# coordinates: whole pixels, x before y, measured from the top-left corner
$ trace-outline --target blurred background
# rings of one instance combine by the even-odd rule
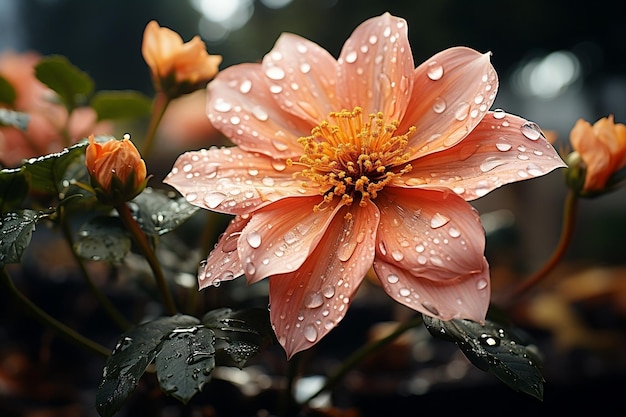
[[[509,1],[413,0],[0,0],[0,51],[13,50],[63,55],[94,79],[98,90],[134,89],[153,95],[149,71],[141,55],[142,34],[146,24],[153,19],[181,34],[185,42],[198,33],[206,43],[209,53],[223,55],[222,68],[242,62],[258,61],[269,51],[281,32],[293,32],[314,41],[337,56],[345,40],[360,22],[387,11],[406,19],[416,65],[445,48],[461,45],[492,52],[492,61],[500,78],[500,89],[494,106],[534,121],[557,137],[555,147],[567,152],[569,132],[579,117],[592,122],[613,113],[616,122],[626,123],[626,3],[612,1],[522,0]],[[624,382],[626,311],[626,189],[596,199],[581,201],[576,231],[565,262],[544,286],[545,293],[528,301],[516,314],[517,325],[532,329],[547,345],[547,379],[558,383],[546,389],[546,406],[532,400],[521,399],[523,407],[510,415],[570,409],[574,415],[599,410],[601,415],[618,415],[625,410],[611,390]],[[559,237],[565,188],[559,170],[547,176],[504,187],[473,203],[483,215],[483,222],[488,233],[487,256],[491,264],[495,293],[538,268],[549,256]],[[416,378],[403,395],[407,405],[426,404],[434,410],[448,391],[436,392],[414,404],[405,399],[429,391],[433,383],[427,377]],[[447,370],[450,382],[468,374],[458,356]],[[487,385],[504,399],[492,405],[502,405],[506,400],[519,401],[522,394],[510,393],[506,387]],[[150,167],[164,177],[174,160],[162,159]],[[622,409],[613,414],[587,400],[590,396]],[[481,395],[470,383],[462,386],[468,400]],[[359,310],[346,318],[346,327],[360,322],[355,314],[372,312]],[[213,138],[205,143],[199,140],[189,144],[189,148],[214,145]],[[330,338],[321,348],[348,341]],[[481,416],[494,415],[497,407],[480,412]],[[372,399],[364,395],[360,404],[369,404]],[[588,379],[589,383],[567,384]],[[570,407],[560,408],[568,400]]]

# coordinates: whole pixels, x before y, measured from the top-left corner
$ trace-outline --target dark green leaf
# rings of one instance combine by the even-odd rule
[[[87,98],[94,90],[94,82],[87,74],[69,62],[67,58],[58,55],[43,58],[35,67],[35,74],[38,79],[58,94],[61,99],[70,112]]]
[[[8,126],[15,127],[24,131],[27,129],[30,116],[27,114],[14,111],[2,108],[0,108],[0,126]]]
[[[123,334],[107,361],[103,370],[103,377],[96,394],[96,407],[99,414],[104,417],[113,416],[122,406],[126,400],[136,387],[140,378],[159,352],[163,340],[167,337],[177,328],[185,328],[199,324],[199,320],[190,316],[179,315],[170,317],[163,317],[141,325]]]
[[[165,192],[148,187],[143,192],[133,199],[130,206],[133,212],[133,215],[140,226],[145,233],[152,236],[159,236],[167,233],[173,230],[194,214],[199,208],[190,204],[183,197],[173,198],[165,194]]]
[[[9,104],[7,105],[13,106],[16,98],[16,92],[12,84],[4,77],[0,76],[0,103]]]
[[[108,119],[132,119],[146,116],[150,114],[152,103],[150,98],[138,92],[137,91],[100,91],[95,94],[90,103],[91,106],[97,113],[99,120]]]
[[[77,253],[83,258],[93,260],[120,261],[127,255],[131,248],[131,239],[119,217],[99,216],[91,219],[80,228],[74,247]]]
[[[513,330],[489,321],[483,325],[469,320],[455,320],[444,321],[424,315],[424,322],[430,333],[434,336],[455,342],[467,357],[475,366],[484,371],[489,371],[514,390],[523,392],[541,400],[543,396],[543,384],[544,380],[541,371],[542,365],[534,346],[525,344],[524,340],[515,334]]]
[[[2,268],[7,264],[20,262],[23,252],[29,244],[37,221],[46,215],[32,210],[22,210],[17,212],[12,212],[3,214],[0,220],[0,268]]]
[[[0,170],[0,213],[3,213],[19,206],[26,196],[28,192],[28,184],[22,168],[18,169],[10,169]]]
[[[164,340],[155,362],[157,375],[162,390],[185,404],[209,382],[215,365],[215,335],[213,331],[203,327],[192,326],[187,328],[177,328]]]
[[[62,182],[66,177],[65,173],[68,166],[77,158],[84,154],[87,142],[82,142],[67,148],[60,152],[30,159],[23,165],[23,169],[31,188],[31,189],[47,193],[52,195],[56,195],[62,187]]]
[[[261,347],[269,342],[273,334],[270,323],[267,309],[251,309],[236,311],[235,312],[228,308],[223,308],[208,312],[202,319],[203,324],[213,330],[218,338],[223,342],[221,345],[226,353],[228,353],[237,366],[242,367],[246,364],[249,358],[260,351]]]

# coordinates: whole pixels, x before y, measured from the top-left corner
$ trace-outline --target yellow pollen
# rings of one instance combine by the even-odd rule
[[[296,161],[289,160],[288,165],[299,165],[304,168],[297,174],[318,185],[324,201],[313,208],[318,211],[324,205],[331,202],[336,196],[345,204],[350,205],[356,198],[362,207],[371,199],[376,198],[378,193],[392,180],[410,171],[412,166],[408,162],[411,155],[407,148],[408,138],[415,132],[415,127],[411,127],[404,135],[394,135],[400,122],[394,120],[386,123],[384,114],[380,112],[364,116],[361,108],[357,107],[351,111],[345,110],[330,113],[327,119],[312,129],[310,136],[302,137],[297,141],[303,146],[304,154]]]

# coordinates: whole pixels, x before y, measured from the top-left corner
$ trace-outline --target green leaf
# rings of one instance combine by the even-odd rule
[[[30,243],[32,235],[38,220],[47,215],[42,213],[31,210],[23,210],[15,212],[5,213],[0,220],[0,268],[2,268],[7,264],[20,262],[24,251]]]
[[[19,169],[8,169],[0,170],[0,213],[3,213],[12,209],[17,208],[27,195],[29,187],[22,169],[18,168]]]
[[[87,142],[81,142],[59,152],[28,160],[23,166],[23,170],[32,189],[38,191],[56,195],[63,186],[62,182],[66,177],[65,173],[69,165],[77,158],[84,155]]]
[[[27,129],[30,118],[29,114],[14,111],[2,108],[0,108],[0,126],[8,126],[15,127],[24,131]]]
[[[96,407],[99,414],[104,417],[113,416],[121,407],[136,387],[147,367],[154,359],[161,349],[162,341],[178,328],[187,328],[200,323],[196,317],[181,315],[169,317],[163,317],[141,325],[123,334],[104,366],[102,380],[96,392]]]
[[[119,217],[105,216],[99,216],[91,219],[81,226],[74,247],[77,253],[83,258],[92,260],[119,261],[123,259],[131,250],[131,239]]]
[[[424,322],[428,330],[434,336],[455,342],[471,362],[481,370],[491,372],[503,382],[516,391],[523,392],[541,400],[543,396],[543,385],[544,379],[541,373],[542,364],[534,346],[525,344],[525,340],[517,335],[513,330],[489,321],[483,325],[469,320],[455,320],[444,321],[424,315]]]
[[[271,340],[273,333],[269,319],[269,314],[267,309],[259,309],[261,308],[233,311],[228,308],[221,308],[208,312],[202,319],[203,324],[214,331],[217,338],[221,340],[223,349],[233,360],[238,367],[243,367],[252,356],[260,351],[262,346],[266,344]]]
[[[72,64],[65,57],[56,55],[43,58],[39,62],[35,67],[35,74],[38,79],[58,94],[63,103],[70,112],[80,103],[84,102],[94,89],[94,82],[87,74]]]
[[[157,376],[162,390],[185,404],[210,381],[215,364],[215,335],[212,330],[202,327],[192,326],[192,327],[175,329],[163,342],[160,352],[155,361]]]
[[[153,236],[159,236],[170,232],[184,222],[200,209],[190,204],[183,197],[173,198],[169,196],[163,191],[148,187],[140,194],[132,200],[131,208],[135,219],[146,234]]]
[[[0,103],[9,104],[7,105],[13,106],[16,98],[16,92],[12,84],[5,78],[0,75]]]
[[[138,92],[129,90],[127,91],[98,91],[91,100],[90,105],[97,113],[99,120],[108,119],[130,119],[143,117],[150,114],[152,103],[150,98]]]

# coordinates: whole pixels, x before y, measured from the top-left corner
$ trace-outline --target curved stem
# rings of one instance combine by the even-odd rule
[[[530,289],[546,277],[562,259],[570,242],[573,235],[575,224],[578,205],[578,197],[576,193],[570,190],[567,195],[564,204],[563,221],[560,239],[554,251],[548,261],[536,272],[530,277],[521,283],[510,293],[503,298],[503,305],[509,305],[516,301]]]
[[[122,331],[128,330],[132,325],[102,292],[94,283],[82,259],[79,257],[74,248],[74,242],[72,236],[72,234],[65,216],[62,215],[61,226],[64,236],[70,246],[70,250],[82,274],[85,278],[92,293],[108,315]]]
[[[330,389],[339,382],[344,375],[365,358],[377,350],[391,342],[408,330],[417,327],[423,323],[423,319],[420,314],[414,318],[404,323],[399,324],[397,328],[391,333],[385,337],[374,341],[363,346],[355,352],[343,362],[338,370],[328,377],[324,385],[307,399],[303,404],[307,404],[316,397],[325,391]]]
[[[103,346],[85,337],[66,325],[58,321],[39,308],[19,290],[7,272],[3,267],[0,272],[0,279],[5,285],[9,291],[21,304],[26,310],[46,325],[56,330],[62,335],[70,340],[79,344],[97,354],[107,358],[110,354],[110,350]]]
[[[166,309],[170,315],[174,315],[178,313],[167,283],[155,253],[150,244],[146,236],[132,216],[130,210],[126,204],[122,203],[116,207],[121,219],[125,226],[131,234],[133,238],[151,267],[153,273],[158,287],[163,299],[164,304]]]
[[[149,154],[151,153],[157,130],[159,125],[168,106],[171,101],[167,95],[161,92],[157,92],[153,104],[152,113],[147,132],[144,138],[142,153],[144,159],[148,158]]]

